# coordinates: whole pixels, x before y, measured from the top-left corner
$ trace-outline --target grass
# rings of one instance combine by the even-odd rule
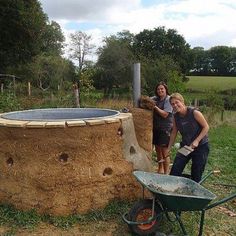
[[[236,162],[232,160],[236,159],[236,138],[235,140],[236,127],[235,127],[228,125],[224,125],[219,127],[215,128],[212,129],[210,134],[211,134],[210,138],[211,144],[211,158],[209,160],[210,167],[213,169],[220,169],[222,174],[221,173],[221,178],[224,178],[223,179],[228,176],[233,175],[230,177],[234,177],[235,180],[236,178],[236,171],[235,173],[236,166]]]
[[[18,230],[30,230],[30,232],[34,232],[39,225],[39,224],[43,222],[61,229],[61,232],[65,232],[71,228],[79,224],[84,227],[88,227],[89,224],[97,224],[102,226],[101,222],[116,221],[121,222],[120,216],[125,212],[132,206],[131,202],[123,201],[114,201],[101,210],[92,211],[86,214],[82,215],[77,214],[68,216],[59,216],[41,215],[37,214],[34,210],[24,212],[16,209],[12,206],[4,204],[0,205],[0,227],[5,225],[6,229],[3,235],[0,229],[0,236],[17,235]],[[94,235],[93,233],[88,235]],[[104,228],[104,233],[106,230]]]
[[[236,77],[230,77],[210,76],[186,76],[190,79],[189,80],[186,85],[186,88],[195,91],[202,92],[212,90],[223,91],[227,90],[236,89]]]

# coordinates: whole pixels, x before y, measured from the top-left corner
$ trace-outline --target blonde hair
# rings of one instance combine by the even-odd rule
[[[171,102],[172,99],[174,99],[178,100],[183,103],[185,103],[184,100],[183,96],[179,93],[175,93],[171,94],[169,101]]]

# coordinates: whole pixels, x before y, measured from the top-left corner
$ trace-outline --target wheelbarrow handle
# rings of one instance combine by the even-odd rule
[[[209,176],[213,174],[217,174],[220,173],[220,170],[216,170],[212,171],[207,174],[203,177],[199,183],[200,184],[202,184]]]
[[[236,197],[236,193],[234,193],[222,199],[207,206],[205,210],[207,210],[217,206],[226,202],[230,200],[235,198]]]

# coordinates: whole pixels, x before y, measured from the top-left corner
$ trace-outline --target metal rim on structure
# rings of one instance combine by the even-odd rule
[[[15,111],[1,114],[1,118],[6,119],[12,120],[33,121],[57,121],[70,120],[91,119],[99,119],[111,117],[114,117],[120,114],[120,112],[115,110],[108,109],[88,108],[50,108],[46,109],[35,109],[19,111]]]

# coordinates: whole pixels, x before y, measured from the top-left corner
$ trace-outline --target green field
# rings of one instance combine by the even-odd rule
[[[208,91],[212,89],[214,90],[223,91],[232,89],[236,89],[236,77],[228,77],[208,76],[186,76],[190,79],[189,80],[186,85],[186,88],[189,89],[196,91]]]

